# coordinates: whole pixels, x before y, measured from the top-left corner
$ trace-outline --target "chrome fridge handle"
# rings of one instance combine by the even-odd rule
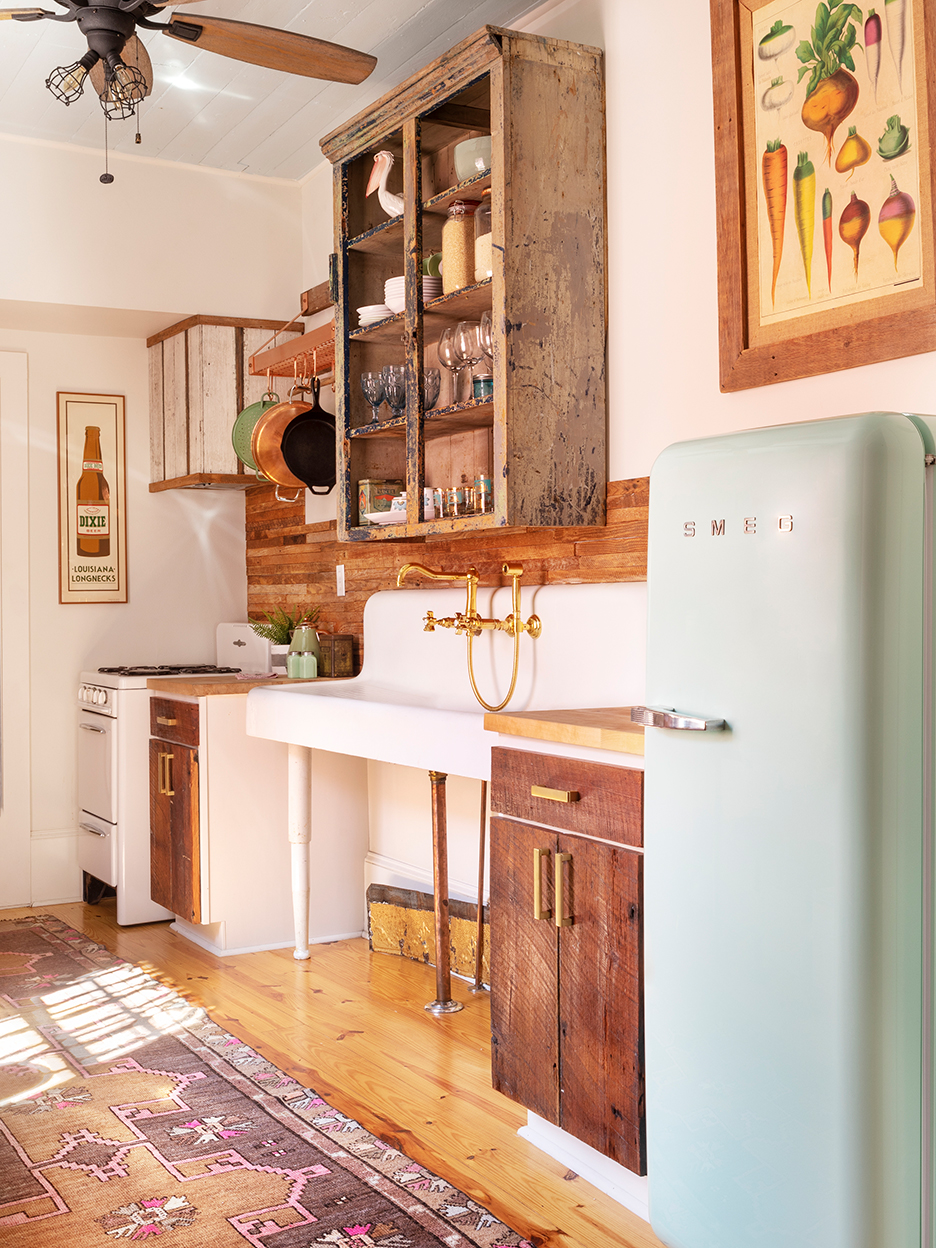
[[[634,705],[631,709],[631,721],[645,726],[696,731],[724,731],[727,726],[725,719],[707,719],[678,712],[671,708],[657,708]]]

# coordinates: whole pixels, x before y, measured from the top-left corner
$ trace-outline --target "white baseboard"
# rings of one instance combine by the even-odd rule
[[[519,1135],[643,1219],[649,1222],[647,1177],[637,1175],[532,1112],[528,1112],[528,1125],[518,1131]]]
[[[170,925],[171,930],[200,947],[221,957],[225,957],[294,947],[294,940],[280,941],[267,944],[228,948],[215,943],[200,932],[197,927],[177,917]],[[360,938],[367,933],[356,931],[310,938],[309,944],[328,943],[345,939]]]

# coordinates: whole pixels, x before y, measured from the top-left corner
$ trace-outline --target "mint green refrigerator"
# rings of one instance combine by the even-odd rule
[[[646,1089],[650,1217],[655,1232],[669,1248],[934,1248],[932,1051],[933,453],[936,447],[930,418],[898,413],[873,413],[757,430],[673,445],[658,458],[651,475],[647,705],[633,713],[647,723],[645,867]]]

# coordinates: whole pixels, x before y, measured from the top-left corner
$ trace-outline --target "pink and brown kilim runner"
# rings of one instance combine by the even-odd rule
[[[162,1248],[483,1248],[533,1248],[463,1193],[371,1134],[211,1021],[204,1011],[52,916],[0,921],[0,1238],[5,1248],[89,1248],[115,1242],[148,1240]]]

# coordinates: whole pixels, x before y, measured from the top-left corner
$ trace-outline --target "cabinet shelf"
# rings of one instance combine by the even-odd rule
[[[492,171],[488,169],[434,196],[423,203],[423,212],[437,215],[446,216],[451,202],[468,197],[472,198],[492,186]]]
[[[424,419],[424,435],[427,439],[461,432],[467,429],[489,428],[493,426],[494,406],[491,398],[471,400],[428,411]],[[394,437],[405,439],[407,427],[406,416],[375,422],[350,430],[348,436],[352,438]]]
[[[486,26],[321,141],[334,167],[338,540],[378,541],[487,528],[596,525],[604,523],[606,482],[604,85],[601,53],[593,49]],[[360,387],[360,373],[402,364],[413,397],[423,372],[438,365],[438,339],[444,328],[480,318],[492,314],[494,400],[456,403],[445,373],[440,407],[421,416],[415,403],[398,419],[374,423]],[[358,481],[403,482],[410,497],[475,476],[480,467],[495,481],[493,514],[391,526],[358,526]],[[423,303],[419,296],[422,259],[440,250],[448,208],[455,199],[479,199],[491,189],[492,277]],[[390,186],[407,201],[404,217],[385,220],[365,190],[377,151],[394,153]],[[415,302],[369,327],[357,325],[356,307],[379,302],[387,279],[403,273]],[[460,181],[453,165],[457,143],[480,134],[491,134],[490,168]]]

